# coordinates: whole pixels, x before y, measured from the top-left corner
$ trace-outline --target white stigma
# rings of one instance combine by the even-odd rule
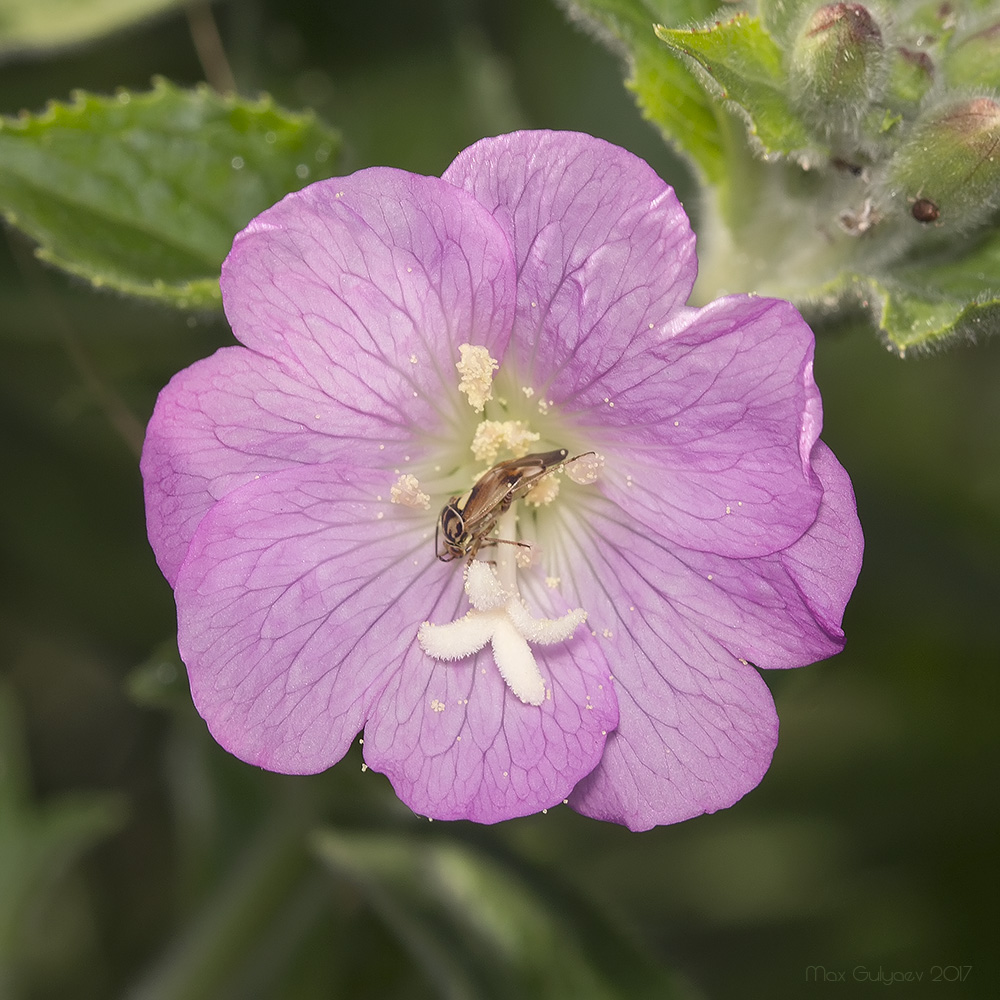
[[[494,659],[503,679],[518,698],[526,704],[540,706],[545,698],[544,682],[529,644],[551,645],[568,640],[588,615],[581,609],[574,609],[555,619],[537,619],[530,614],[516,588],[508,589],[502,585],[496,572],[486,562],[476,561],[468,566],[465,576],[465,591],[473,607],[466,615],[450,623],[438,625],[424,622],[418,632],[418,640],[424,652],[435,659],[456,660],[471,656],[491,641]]]

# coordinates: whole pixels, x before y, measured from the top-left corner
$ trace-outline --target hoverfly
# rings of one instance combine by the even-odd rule
[[[568,452],[565,448],[547,452],[530,454],[519,458],[499,462],[481,476],[467,493],[452,497],[442,510],[435,535],[437,558],[443,562],[465,557],[471,561],[483,544],[505,540],[488,538],[500,518],[515,501],[523,497],[543,476],[566,460]]]

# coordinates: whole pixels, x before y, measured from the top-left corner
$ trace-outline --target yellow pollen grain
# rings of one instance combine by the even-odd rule
[[[435,697],[430,703],[430,707],[435,713],[439,713],[445,711],[445,704],[441,701]]]
[[[497,461],[501,451],[508,452],[514,457],[521,457],[529,452],[533,444],[540,439],[540,435],[530,430],[527,422],[515,420],[504,421],[482,420],[476,429],[471,446],[472,453],[476,460],[492,465]]]
[[[561,578],[557,576],[547,576],[545,579],[546,586],[550,589],[555,589],[559,586],[561,582]]]
[[[459,390],[466,394],[470,404],[476,412],[482,412],[486,402],[492,398],[492,381],[494,372],[500,367],[498,361],[491,357],[486,347],[463,344],[459,346],[460,360],[455,364],[460,375]]]
[[[526,503],[536,507],[540,507],[551,503],[559,493],[560,482],[557,476],[550,474],[540,480],[524,497]]]
[[[613,637],[613,631],[609,628],[605,628],[602,633],[604,637],[609,639]]]
[[[522,386],[521,389],[522,392],[527,399],[531,399],[534,395],[535,391],[533,387],[529,386]]]
[[[390,502],[416,509],[430,509],[430,496],[421,490],[418,479],[411,474],[404,474],[399,477],[397,481],[390,489]]]
[[[418,363],[418,359],[416,354],[411,354],[409,360],[411,364],[415,365]]]

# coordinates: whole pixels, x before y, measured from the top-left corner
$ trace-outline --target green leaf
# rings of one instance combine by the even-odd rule
[[[681,153],[686,156],[707,183],[722,184],[726,180],[725,133],[711,99],[686,63],[671,56],[655,38],[654,24],[665,19],[666,8],[671,8],[676,19],[684,20],[709,14],[715,5],[707,3],[672,4],[666,1],[643,3],[638,0],[563,0],[571,16],[589,26],[613,49],[623,55],[629,66],[627,85],[633,92],[642,112]]]
[[[657,26],[656,35],[679,54],[691,60],[703,69],[703,79],[712,96],[723,101],[746,119],[750,133],[765,155],[795,155],[811,146],[810,134],[786,96],[787,78],[781,50],[756,18],[741,13],[726,23],[719,22],[706,29],[681,30]]]
[[[3,0],[0,10],[0,54],[13,52],[42,51],[83,43],[172,9],[183,7],[185,0]]]
[[[183,90],[159,79],[147,94],[124,91],[108,98],[78,92],[71,104],[53,103],[42,115],[0,119],[0,208],[7,220],[39,242],[38,256],[97,285],[183,307],[216,307],[220,302],[217,275],[235,234],[254,216],[292,190],[333,173],[340,149],[339,135],[308,114],[293,114],[276,107],[268,97],[252,102],[233,96],[222,97],[205,87]]]
[[[885,276],[878,275],[868,280],[872,296],[882,304],[876,318],[889,343],[902,355],[911,349],[932,348],[957,337],[978,340],[1000,333],[1000,231],[995,230],[965,257],[949,261],[928,260],[898,265]]]
[[[538,1000],[640,998],[667,1000],[684,995],[673,977],[634,945],[615,923],[582,898],[539,872],[518,870],[491,855],[454,840],[419,838],[392,833],[364,834],[324,831],[316,837],[317,852],[331,869],[354,884],[420,964],[442,997],[475,1000]]]

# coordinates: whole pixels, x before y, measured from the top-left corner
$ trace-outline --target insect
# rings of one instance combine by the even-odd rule
[[[507,540],[488,538],[500,518],[515,501],[523,497],[545,475],[566,460],[568,452],[565,448],[552,451],[532,454],[498,463],[482,475],[468,492],[451,498],[442,510],[435,535],[437,558],[443,562],[466,557],[470,562],[482,545]]]

